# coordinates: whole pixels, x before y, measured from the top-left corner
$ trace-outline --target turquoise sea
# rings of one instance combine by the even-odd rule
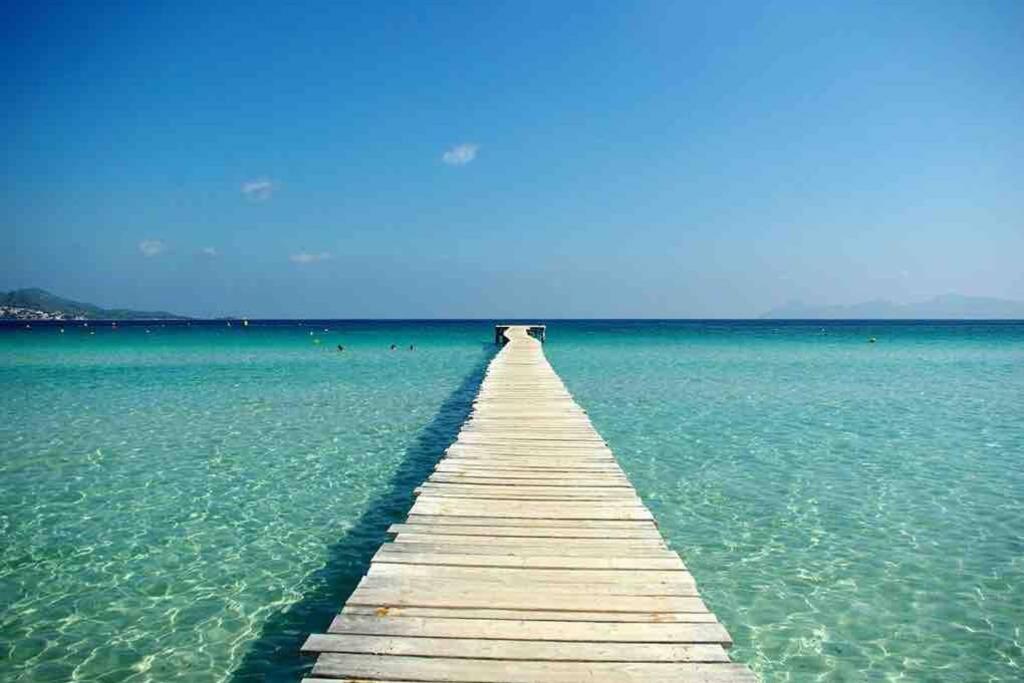
[[[456,434],[494,347],[489,322],[317,322],[157,325],[8,325],[0,335],[0,681],[295,681],[309,664],[296,653],[306,633],[323,629],[360,577],[389,524],[404,516],[413,490]],[[549,322],[548,357],[611,445],[667,537],[695,574],[706,600],[734,635],[734,658],[748,663],[767,680],[1017,681],[1024,672],[1024,323],[685,321]]]

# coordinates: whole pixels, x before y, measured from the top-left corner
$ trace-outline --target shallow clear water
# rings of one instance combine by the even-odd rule
[[[733,654],[770,680],[1022,680],[1024,670],[1024,324],[795,324],[619,324],[553,328],[547,354],[611,446],[673,545],[691,568],[706,600],[735,638]]]
[[[411,492],[461,425],[478,376],[492,352],[489,328],[479,325],[348,324],[299,328],[138,328],[35,328],[31,331],[1,331],[0,521],[0,680],[33,681],[100,680],[108,681],[223,680],[296,680],[307,660],[297,654],[304,633],[324,629],[361,574],[389,524],[409,509]]]
[[[298,327],[145,327],[0,329],[0,680],[295,680],[307,662],[296,654],[305,633],[323,629],[359,578],[389,523],[406,512],[412,491],[457,431],[492,349],[488,323],[328,323]],[[553,323],[547,350],[552,362],[610,443],[671,542],[695,573],[705,597],[736,639],[734,654],[770,680],[1016,680],[1021,678],[1024,568],[1024,324],[682,323]]]

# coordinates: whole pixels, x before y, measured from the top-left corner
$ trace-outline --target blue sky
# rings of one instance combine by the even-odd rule
[[[947,292],[1024,299],[1024,3],[904,1],[900,2],[420,3],[87,3],[6,5],[0,45],[4,162],[0,167],[0,289],[34,286],[103,305],[160,308],[191,314],[302,317],[744,317],[795,298],[812,303],[846,303],[881,297],[907,302]]]

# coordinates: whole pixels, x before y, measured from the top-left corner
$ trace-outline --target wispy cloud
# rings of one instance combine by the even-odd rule
[[[242,184],[240,190],[244,197],[251,201],[265,201],[269,199],[277,189],[277,183],[267,178],[250,180]]]
[[[446,164],[454,166],[462,166],[470,163],[475,159],[480,146],[476,144],[464,143],[447,150],[442,157],[442,161]]]
[[[206,246],[208,247],[204,247],[199,251],[204,255],[210,257],[215,257],[219,256],[219,251],[215,247],[211,246]]]
[[[315,253],[302,251],[297,253],[291,254],[289,258],[293,263],[306,264],[329,260],[332,258],[332,254],[327,251]]]
[[[166,244],[159,240],[151,239],[141,241],[138,245],[139,251],[146,257],[152,257],[158,255],[166,250]]]

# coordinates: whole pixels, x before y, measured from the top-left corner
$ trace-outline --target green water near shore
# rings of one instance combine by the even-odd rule
[[[322,629],[359,578],[390,521],[402,518],[417,484],[458,429],[491,350],[488,324],[387,322],[248,328],[68,328],[0,329],[0,603],[0,679],[22,681],[296,680],[308,663],[296,654],[304,633]],[[672,545],[684,555],[708,602],[736,639],[733,654],[770,680],[1018,680],[1021,675],[1024,568],[1024,324],[826,324],[562,322],[551,325],[547,350],[553,364],[610,443]]]

